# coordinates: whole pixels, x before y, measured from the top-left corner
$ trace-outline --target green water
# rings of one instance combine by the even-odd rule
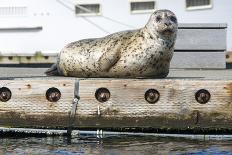
[[[176,154],[180,155],[189,154],[195,155],[196,154],[202,155],[215,154],[220,155],[218,154],[232,155],[232,141],[211,141],[189,140],[184,139],[180,138],[168,138],[146,137],[119,137],[99,139],[95,138],[84,138],[86,139],[75,138],[70,141],[67,140],[67,137],[49,137],[43,138],[31,137],[26,138],[0,138],[0,154],[7,155],[12,155],[16,154],[23,155],[27,154],[50,155],[103,155],[142,155],[171,154]]]

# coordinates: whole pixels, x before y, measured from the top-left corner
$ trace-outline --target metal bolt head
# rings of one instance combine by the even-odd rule
[[[58,89],[53,87],[54,88],[49,88],[46,93],[46,97],[48,101],[52,102],[56,102],[59,101],[60,97],[61,99],[61,93]]]
[[[202,89],[201,89],[197,91],[195,95],[195,98],[198,103],[203,104],[207,104],[205,103],[209,102],[211,96],[208,90]]]
[[[105,102],[109,100],[110,98],[110,93],[108,89],[106,88],[100,88],[96,90],[95,94],[95,98],[100,102]]]
[[[3,87],[1,88],[0,89],[0,101],[5,102],[9,101],[11,98],[12,93],[11,92],[9,88]]]
[[[145,92],[145,96],[144,96],[146,101],[149,103],[153,104],[157,102],[158,101],[160,96],[159,92],[155,89],[150,89]]]

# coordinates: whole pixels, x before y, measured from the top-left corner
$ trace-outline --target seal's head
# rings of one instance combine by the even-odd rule
[[[146,26],[150,31],[152,33],[165,36],[169,36],[175,34],[177,34],[176,33],[178,26],[177,19],[174,13],[169,10],[156,10],[151,16]]]

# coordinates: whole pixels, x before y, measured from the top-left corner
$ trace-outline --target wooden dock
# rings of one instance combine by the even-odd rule
[[[83,79],[63,77],[45,77],[42,71],[47,69],[35,68],[1,68],[0,93],[0,127],[10,127],[64,129],[71,127],[77,129],[100,129],[127,130],[153,131],[164,130],[190,130],[194,132],[198,130],[214,132],[219,131],[223,133],[232,133],[232,70],[196,70],[172,69],[168,78],[164,79]]]

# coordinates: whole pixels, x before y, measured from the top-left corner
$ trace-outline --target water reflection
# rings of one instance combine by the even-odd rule
[[[4,138],[0,139],[0,154],[15,154],[19,155],[30,154],[58,155],[98,155],[102,154],[111,155],[140,155],[169,154],[176,154],[180,155],[185,154],[191,154],[193,155],[198,154],[202,155],[211,154],[221,154],[232,155],[232,141],[209,141],[189,140],[178,138],[168,138],[146,137],[119,137],[99,139],[95,138],[89,138],[85,139],[75,138],[71,140],[71,143],[68,142],[66,137],[52,137],[40,138],[30,137],[28,138]]]

